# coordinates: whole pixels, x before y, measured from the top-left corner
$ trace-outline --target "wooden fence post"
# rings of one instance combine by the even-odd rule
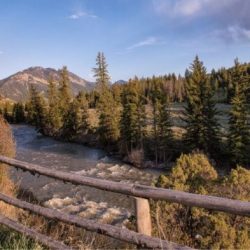
[[[146,235],[151,236],[152,232],[151,217],[150,212],[150,208],[148,199],[140,198],[135,198],[136,210],[137,229],[138,233],[141,233]]]

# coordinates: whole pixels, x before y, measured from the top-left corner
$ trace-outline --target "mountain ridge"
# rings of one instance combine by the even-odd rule
[[[0,94],[2,97],[10,99],[17,102],[23,102],[27,100],[29,96],[29,89],[31,85],[35,85],[38,91],[41,92],[46,93],[48,86],[48,80],[51,75],[57,84],[58,84],[60,77],[60,71],[53,68],[46,68],[39,66],[34,67],[30,67],[11,75],[8,77],[0,80]],[[88,81],[69,71],[69,77],[73,93],[76,94],[80,91],[88,91],[94,88],[95,83]]]

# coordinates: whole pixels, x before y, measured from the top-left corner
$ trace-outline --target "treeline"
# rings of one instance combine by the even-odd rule
[[[135,77],[124,84],[118,84],[110,85],[110,79],[107,62],[103,53],[98,53],[96,66],[93,70],[96,81],[96,89],[89,93],[80,93],[76,96],[72,95],[67,68],[65,66],[60,72],[60,80],[57,84],[51,77],[49,84],[47,98],[36,90],[34,86],[30,89],[30,98],[26,105],[17,104],[12,113],[12,120],[19,121],[23,119],[34,126],[43,134],[71,141],[95,141],[95,145],[101,146],[110,151],[116,151],[126,159],[136,165],[142,165],[146,158],[154,162],[154,166],[177,158],[183,152],[187,153],[198,149],[215,159],[226,159],[234,165],[240,164],[249,165],[250,134],[248,118],[249,112],[248,108],[249,78],[241,64],[235,59],[235,66],[230,70],[231,80],[230,98],[231,110],[229,114],[229,129],[226,135],[221,135],[221,128],[217,119],[218,111],[215,106],[216,102],[215,74],[208,74],[202,62],[196,57],[190,68],[186,71],[185,79],[174,75],[141,79]],[[172,120],[169,107],[170,102],[185,102],[185,111],[183,115],[183,120],[186,132],[183,137],[177,138],[173,132],[172,125]],[[98,125],[93,127],[90,116],[90,110],[96,110]],[[7,111],[3,113],[9,115]]]
[[[134,77],[133,81],[135,81],[141,95],[144,97],[146,105],[148,103],[151,94],[155,87],[155,83],[160,81],[161,90],[167,97],[170,102],[182,103],[185,99],[185,78],[179,75],[177,76],[174,74],[168,74],[170,75],[159,76],[155,76],[146,78],[142,78]],[[95,108],[97,107],[100,94],[97,90],[95,90],[85,94],[91,108]],[[117,83],[110,86],[115,99],[118,101],[121,101],[121,94],[124,87],[130,82],[121,84]]]
[[[228,103],[231,103],[232,99],[234,95],[234,76],[236,68],[236,66],[239,72],[240,82],[244,82],[248,87],[246,95],[247,96],[247,100],[250,104],[250,80],[249,82],[250,76],[250,63],[245,63],[241,64],[238,62],[237,64],[232,67],[228,69],[224,68],[222,68],[216,71],[214,69],[212,70],[210,75],[212,84],[217,96],[217,101]],[[236,61],[238,61],[237,58]]]
[[[0,113],[5,119],[6,120],[10,123],[22,123],[26,122],[25,109],[25,104],[21,103],[14,103],[12,106],[12,104],[8,102],[7,101],[3,107],[0,107]]]

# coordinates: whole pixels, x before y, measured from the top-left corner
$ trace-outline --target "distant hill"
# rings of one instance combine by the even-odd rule
[[[119,80],[113,83],[114,84],[121,84],[119,85],[125,84],[128,82],[123,80]]]
[[[60,78],[59,71],[51,68],[35,67],[30,68],[26,69],[8,77],[0,81],[0,94],[2,97],[10,99],[14,101],[26,101],[29,96],[29,89],[32,84],[35,85],[36,89],[41,92],[46,93],[48,86],[48,80],[51,75],[57,83]],[[88,91],[94,88],[95,84],[91,82],[89,82],[70,72],[69,73],[70,80],[73,93],[76,94],[82,90]]]

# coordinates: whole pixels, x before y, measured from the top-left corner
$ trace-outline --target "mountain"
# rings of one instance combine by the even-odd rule
[[[0,95],[5,98],[8,98],[14,101],[22,101],[22,102],[27,100],[29,96],[29,89],[32,84],[36,87],[36,89],[40,92],[46,93],[48,86],[48,82],[49,76],[52,76],[58,84],[60,77],[59,71],[51,68],[35,67],[30,68],[26,69],[8,77],[0,81]],[[95,84],[91,82],[89,82],[70,72],[69,71],[69,76],[73,93],[76,94],[80,91],[84,90],[88,91],[94,88]]]
[[[127,83],[128,82],[123,80],[119,80],[115,82],[112,84],[117,84],[122,85]]]

